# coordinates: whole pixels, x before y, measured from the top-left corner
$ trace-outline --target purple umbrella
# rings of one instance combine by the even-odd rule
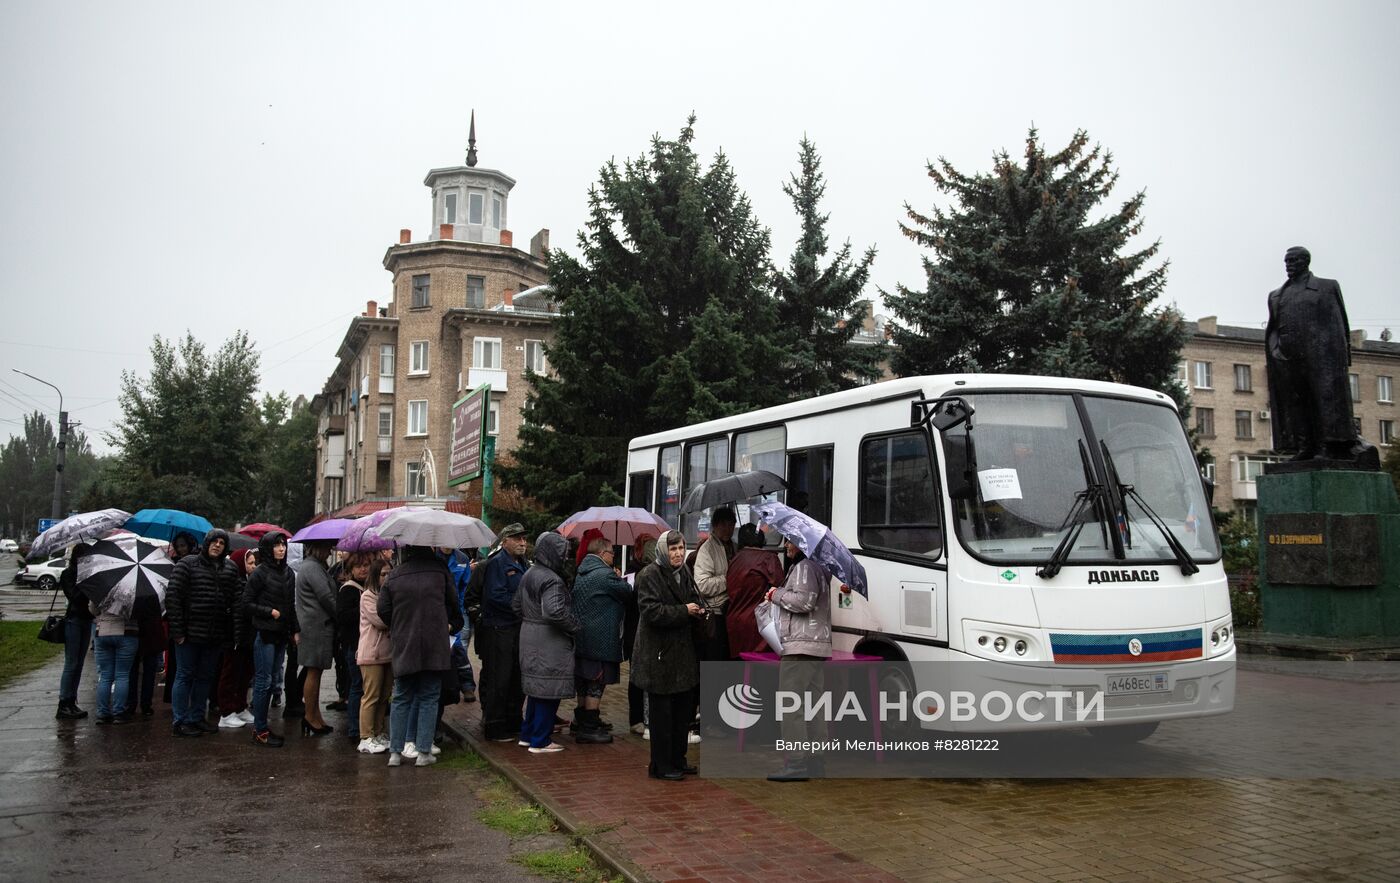
[[[353,523],[353,519],[328,519],[304,527],[289,539],[289,542],[326,542],[339,540],[345,532]]]
[[[638,536],[644,534],[659,536],[672,528],[664,520],[643,508],[613,506],[609,507],[593,507],[574,514],[561,523],[556,530],[565,537],[582,536],[588,529],[599,529],[606,539],[615,544],[633,546]]]
[[[846,545],[826,526],[807,515],[781,503],[766,502],[753,506],[753,511],[761,521],[791,540],[807,556],[821,565],[842,583],[851,587],[868,598],[867,580],[865,570]]]
[[[338,551],[377,551],[396,548],[397,544],[394,540],[381,537],[377,530],[390,517],[406,511],[415,511],[425,507],[400,507],[378,511],[353,521],[350,527],[346,529],[337,546]]]

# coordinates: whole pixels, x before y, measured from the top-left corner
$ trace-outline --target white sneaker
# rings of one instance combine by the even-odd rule
[[[552,742],[548,745],[541,748],[531,747],[527,750],[531,753],[539,754],[548,753],[556,753],[565,750],[565,746]]]
[[[395,752],[390,755],[387,765],[391,767],[397,767],[401,765],[403,757],[400,753]]]
[[[643,740],[651,740],[650,731],[649,727],[644,727],[642,734]]]
[[[646,725],[643,723],[632,724],[630,728],[631,732],[635,734],[640,735],[647,731]]]
[[[410,759],[415,759],[420,755],[413,743],[410,742],[406,744],[402,753],[405,758]]]
[[[527,740],[518,740],[516,743],[518,747],[530,747],[530,742]]]
[[[386,746],[372,739],[362,739],[358,745],[358,752],[368,754],[376,754],[383,753],[387,750]]]
[[[235,713],[231,713],[220,718],[218,727],[231,729],[244,726],[248,723]]]
[[[381,733],[373,737],[374,741],[382,745],[387,749],[390,745],[389,737],[385,734]]]
[[[697,732],[691,731],[688,735],[688,744],[700,744],[702,740],[701,734]]]
[[[237,716],[246,723],[251,723],[254,721],[254,717],[248,709],[237,712]]]
[[[438,762],[438,758],[430,754],[428,755],[421,755],[416,759],[415,766],[420,767],[429,766]]]
[[[431,755],[436,756],[442,754],[442,749],[434,743],[431,747]]]

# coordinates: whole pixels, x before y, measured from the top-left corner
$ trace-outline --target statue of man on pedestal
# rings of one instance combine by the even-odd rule
[[[1269,318],[1266,330],[1266,353],[1274,448],[1282,452],[1297,451],[1294,461],[1318,461],[1317,468],[1328,468],[1325,461],[1365,468],[1380,468],[1375,448],[1359,438],[1354,422],[1347,370],[1351,362],[1349,325],[1338,281],[1314,276],[1310,271],[1310,253],[1303,247],[1292,247],[1285,253],[1286,283],[1268,295]]]

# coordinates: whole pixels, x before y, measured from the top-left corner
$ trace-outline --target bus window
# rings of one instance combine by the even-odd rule
[[[833,448],[829,447],[788,452],[786,504],[809,515],[823,524],[831,525],[832,506]]]
[[[860,459],[859,542],[862,547],[917,554],[934,560],[941,556],[943,542],[939,519],[938,493],[926,433],[916,430],[887,436],[866,439],[862,442]]]
[[[736,433],[734,439],[734,473],[756,470],[766,470],[781,476],[783,471],[786,434],[783,425],[754,431]]]
[[[654,511],[653,486],[653,471],[630,474],[627,495],[627,506]]]
[[[679,526],[680,479],[681,449],[679,445],[665,447],[660,451],[659,474],[659,491],[654,512],[674,528]]]
[[[683,474],[684,480],[681,489],[682,497],[698,484],[713,478],[728,474],[729,441],[726,436],[705,441],[691,443],[686,446],[686,468]],[[680,528],[688,543],[693,546],[701,531],[708,532],[709,521],[708,512],[695,512],[682,514]]]

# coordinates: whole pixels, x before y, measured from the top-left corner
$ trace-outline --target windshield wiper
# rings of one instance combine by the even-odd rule
[[[1078,443],[1086,485],[1084,489],[1076,493],[1074,505],[1058,530],[1063,530],[1070,525],[1074,525],[1045,562],[1036,571],[1037,575],[1045,579],[1053,578],[1061,570],[1080,534],[1085,523],[1081,518],[1084,509],[1091,504],[1102,531],[1104,526],[1104,505],[1106,493],[1104,488],[1096,479],[1085,444],[1081,439]]]
[[[1183,575],[1195,574],[1200,570],[1184,547],[1160,516],[1153,510],[1136,490],[1134,486],[1122,483],[1111,454],[1105,443],[1100,441],[1101,452],[1111,480],[1114,484],[1122,501],[1122,514],[1125,533],[1129,520],[1127,510],[1127,500],[1131,499],[1139,505],[1150,521],[1160,532],[1172,552]]]

